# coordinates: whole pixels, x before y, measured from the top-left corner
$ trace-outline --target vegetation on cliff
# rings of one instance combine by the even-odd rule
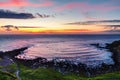
[[[21,69],[20,75],[21,79],[24,80],[120,80],[120,72],[109,73],[100,75],[95,77],[90,77],[90,78],[88,77],[84,77],[79,75],[73,74],[75,73],[64,74],[60,73],[57,71],[53,69],[49,68],[43,68],[31,69],[27,67],[23,66],[21,66],[21,67],[20,71]],[[0,80],[17,80],[17,79],[14,73],[9,73],[11,72],[7,73],[9,72],[4,72],[0,71]],[[13,66],[14,68],[14,65]]]

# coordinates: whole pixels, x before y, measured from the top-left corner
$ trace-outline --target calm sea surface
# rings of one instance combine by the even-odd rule
[[[29,48],[23,52],[25,53],[21,55],[16,56],[19,58],[25,58],[29,59],[37,57],[44,57],[48,59],[49,60],[55,59],[62,60],[67,60],[72,62],[76,64],[81,62],[87,64],[89,66],[95,66],[100,64],[104,62],[105,63],[109,64],[113,64],[114,63],[112,59],[111,58],[111,53],[104,49],[99,49],[95,47],[90,45],[91,44],[96,43],[100,43],[101,46],[105,46],[105,43],[109,43],[115,40],[120,40],[120,35],[0,35],[0,51],[9,51],[23,47],[28,46]]]

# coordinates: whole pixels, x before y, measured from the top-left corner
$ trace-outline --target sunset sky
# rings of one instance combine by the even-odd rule
[[[116,33],[119,34],[120,32],[120,0],[0,0],[0,34],[11,34],[36,33],[48,33],[46,34],[53,33],[114,33],[112,34]]]

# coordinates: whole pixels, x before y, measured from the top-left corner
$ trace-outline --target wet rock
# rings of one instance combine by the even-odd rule
[[[0,51],[0,54],[4,52]]]
[[[120,40],[116,41],[115,41],[110,44],[106,44],[106,48],[113,53],[112,56],[113,59],[116,65],[120,65]]]
[[[7,51],[3,53],[5,55],[13,58],[19,54],[20,54],[25,50],[29,48],[27,47],[22,47],[24,48],[16,49],[11,51]]]
[[[30,59],[23,59],[17,58],[13,58],[14,61],[23,65],[26,66],[33,68],[36,68],[42,65],[42,64],[47,62],[47,60],[48,59],[44,58],[38,57],[40,58]]]
[[[4,67],[9,65],[13,63],[9,57],[5,56],[0,60],[0,66],[4,66]]]
[[[1,50],[0,52],[0,58],[4,57],[3,56],[3,52]]]
[[[101,48],[99,49],[106,48],[99,45],[101,44],[97,43],[92,43],[94,44],[89,44],[91,45],[96,47],[97,48]]]
[[[115,41],[109,44],[110,43],[106,43],[106,48],[111,49],[113,49],[119,46],[120,46],[120,40],[116,41]]]

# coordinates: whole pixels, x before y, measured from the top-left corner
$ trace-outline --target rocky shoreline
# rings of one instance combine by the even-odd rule
[[[17,55],[22,53],[22,52],[28,48],[29,47],[23,47],[25,48],[18,49],[11,51],[4,52],[0,52],[0,58],[4,58],[4,56],[6,56],[13,60],[15,63],[24,65],[29,67],[32,68],[44,67],[47,68],[53,68],[64,74],[67,73],[71,72],[77,74],[77,75],[81,75],[89,77],[93,77],[98,75],[111,72],[120,71],[120,40],[118,41],[114,41],[113,43],[107,44],[106,45],[104,48],[111,52],[112,52],[112,59],[114,60],[115,64],[111,65],[105,64],[106,63],[101,64],[101,66],[96,67],[92,68],[94,67],[89,67],[85,64],[80,63],[78,64],[74,64],[69,61],[65,60],[67,61],[57,61],[54,59],[50,61],[49,61],[45,58],[39,57],[35,59],[27,60],[29,59],[19,59],[16,57]],[[96,48],[102,48],[104,47],[100,47],[98,43],[96,44],[91,44],[98,47]]]

